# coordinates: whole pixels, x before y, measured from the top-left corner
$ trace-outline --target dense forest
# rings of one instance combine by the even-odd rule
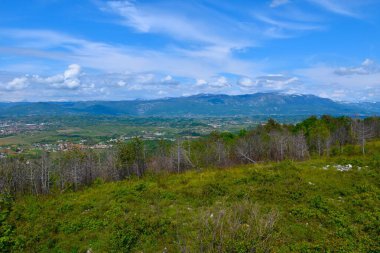
[[[215,167],[219,168],[236,165],[271,161],[294,160],[306,160],[314,156],[335,156],[343,153],[348,154],[353,151],[353,144],[359,144],[361,154],[366,155],[366,142],[380,137],[380,117],[358,118],[323,116],[319,118],[312,116],[297,124],[281,124],[271,119],[267,123],[250,130],[242,130],[238,133],[222,132],[214,132],[207,136],[195,139],[186,139],[179,137],[173,142],[164,140],[153,142],[145,142],[138,137],[126,142],[118,143],[114,148],[107,150],[86,150],[76,149],[59,153],[44,153],[38,157],[17,156],[1,159],[0,163],[0,192],[13,195],[22,194],[47,194],[53,192],[62,192],[68,190],[77,190],[81,187],[91,185],[95,180],[110,181],[117,181],[133,177],[142,177],[147,171],[160,172],[172,172],[179,173],[190,169],[201,170],[205,168]]]

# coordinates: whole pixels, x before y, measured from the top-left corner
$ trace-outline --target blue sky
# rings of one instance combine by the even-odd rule
[[[232,1],[212,0],[167,1],[159,0],[140,1],[74,0],[2,0],[0,4],[0,101],[123,100],[183,96],[201,93],[215,93],[238,94],[261,92],[303,93],[316,95],[342,101],[380,101],[380,27],[380,0],[236,0]]]

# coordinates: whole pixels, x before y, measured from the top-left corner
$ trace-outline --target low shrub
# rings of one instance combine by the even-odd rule
[[[191,249],[185,247],[181,247],[182,252],[229,252],[233,253],[258,252],[270,252],[272,247],[273,243],[277,236],[276,226],[279,217],[277,212],[272,210],[265,214],[258,205],[247,201],[243,201],[229,206],[223,204],[211,209],[206,210],[200,214],[196,238],[187,238],[195,243],[195,248]]]

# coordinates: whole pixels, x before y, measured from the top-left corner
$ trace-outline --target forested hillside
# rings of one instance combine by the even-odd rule
[[[0,176],[1,197],[0,236],[0,247],[3,252],[236,252],[378,252],[380,248],[379,228],[380,212],[380,142],[380,118],[353,119],[346,117],[311,117],[295,125],[280,124],[272,120],[249,131],[243,130],[238,133],[216,132],[206,137],[192,140],[179,138],[175,141],[144,142],[137,137],[131,141],[120,143],[113,149],[100,151],[79,149],[60,153],[44,153],[40,157],[18,156],[1,159]]]

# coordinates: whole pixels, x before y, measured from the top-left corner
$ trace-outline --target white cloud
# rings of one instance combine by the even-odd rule
[[[168,75],[166,76],[165,77],[161,79],[161,83],[163,84],[172,85],[176,85],[180,83],[174,79],[173,78],[172,76]]]
[[[220,88],[222,87],[226,87],[230,86],[230,85],[226,77],[222,76],[218,77],[215,81],[209,83],[210,86]]]
[[[24,89],[29,86],[27,85],[29,84],[28,79],[27,77],[17,77],[7,83],[5,86],[5,89],[8,90],[20,90]]]
[[[81,82],[79,78],[79,77],[81,73],[81,67],[77,64],[72,64],[68,66],[68,67],[64,72],[63,74],[59,74],[52,76],[46,77],[34,76],[34,80],[33,81],[47,84],[52,87],[56,88],[71,89],[76,89],[80,87],[81,86]]]
[[[64,71],[64,79],[74,79],[78,77],[80,73],[81,69],[81,67],[77,64],[72,64],[70,65],[69,65],[67,70]]]
[[[125,81],[121,80],[117,82],[117,86],[121,87],[125,87],[127,84]]]
[[[313,94],[338,100],[363,100],[376,101],[380,100],[380,73],[339,75],[335,73],[336,68],[325,66],[317,66],[310,68],[295,71],[296,76],[290,76],[283,74],[266,74],[255,77],[247,76],[228,76],[218,75],[210,78],[188,79],[176,79],[169,75],[162,75],[150,73],[115,73],[91,74],[81,73],[79,66],[71,66],[60,74],[46,77],[36,76],[14,77],[0,74],[0,80],[3,84],[4,90],[13,90],[18,91],[0,94],[0,99],[16,101],[27,99],[36,101],[47,100],[92,100],[96,99],[113,100],[120,100],[138,98],[155,98],[169,96],[193,95],[199,93],[208,93],[241,94],[257,92],[280,91],[286,93],[302,93]],[[366,60],[361,65],[371,65],[376,63]],[[65,91],[61,91],[64,84],[66,86]],[[177,85],[167,85],[175,82]],[[79,87],[69,89],[68,87]]]
[[[82,76],[81,79],[82,82],[91,82],[96,83],[100,86],[106,86],[113,90],[118,89],[118,91],[114,91],[122,94],[125,90],[132,91],[145,91],[145,95],[159,94],[154,92],[160,90],[165,90],[176,89],[181,83],[170,75],[162,75],[150,73],[109,73],[107,74],[103,74],[91,75],[87,74]]]
[[[165,76],[162,80],[162,82],[171,82],[173,80],[172,76],[169,75]]]
[[[273,8],[279,7],[279,6],[287,4],[291,1],[287,0],[272,0],[271,4],[270,2],[270,7]]]
[[[208,81],[206,85],[211,88],[223,88],[231,86],[227,78],[223,76],[213,77],[210,81]]]
[[[184,38],[191,35],[193,41],[202,42],[188,47],[178,47],[172,46],[156,50],[151,50],[125,45],[115,45],[78,38],[48,30],[26,30],[16,29],[0,30],[2,36],[16,40],[11,50],[13,54],[25,57],[37,57],[52,60],[59,60],[67,63],[76,62],[81,66],[107,72],[124,72],[139,73],[143,72],[160,73],[170,73],[171,75],[197,79],[201,77],[210,78],[221,73],[230,73],[238,75],[252,75],[252,68],[259,72],[263,66],[250,60],[240,59],[233,53],[237,49],[254,46],[260,36],[260,29],[257,31],[248,25],[221,15],[210,13],[211,20],[202,20],[195,22],[191,20],[182,20],[189,15],[175,15],[172,21],[165,23],[167,15],[173,15],[161,10],[155,12],[158,6],[142,7],[140,15],[149,21],[151,16],[155,20],[150,23],[150,26],[140,25],[141,31],[156,31],[154,27],[158,26],[157,31],[169,35],[175,38]],[[134,5],[127,1],[111,1],[113,8],[125,3],[127,9]],[[80,83],[75,80],[66,83],[67,88],[75,89]],[[188,30],[181,25],[184,21],[192,27]],[[168,28],[170,26],[179,24],[177,28]],[[50,79],[61,79],[55,76]],[[65,53],[55,48],[63,49]],[[178,33],[184,33],[183,37]]]
[[[109,94],[107,91],[107,88],[105,87],[103,87],[99,89],[99,91],[100,93]]]
[[[230,93],[234,90],[231,80],[230,81],[227,77],[220,75],[218,76],[214,76],[208,79],[195,79],[195,81],[193,84],[192,89],[190,89],[186,92],[182,92],[183,94],[187,94],[208,93]]]
[[[349,5],[349,1],[345,0],[308,0],[311,2],[331,12],[342,15],[354,17],[359,17],[359,15],[357,14],[349,8],[350,4]],[[356,1],[359,3],[362,1]]]
[[[139,74],[134,77],[135,81],[136,82],[142,84],[149,84],[154,83],[155,77],[155,75],[150,73],[146,73],[148,74]]]
[[[256,14],[255,17],[259,20],[274,27],[291,31],[300,31],[317,30],[321,30],[323,26],[319,25],[313,24],[309,22],[300,22],[285,20],[276,19],[260,14]]]
[[[124,24],[131,26],[142,32],[149,32],[151,28],[151,23],[152,19],[151,21],[149,17],[150,16],[142,15],[132,2],[128,1],[108,1],[106,4],[109,10],[115,12],[124,17],[125,17]]]
[[[168,95],[168,92],[163,90],[160,90],[156,93],[159,95]]]
[[[353,74],[362,75],[368,75],[380,72],[380,66],[374,61],[370,59],[365,59],[361,64],[360,66],[356,67],[341,67],[334,71],[335,74],[340,75],[355,75]]]
[[[310,93],[321,95],[335,99],[351,101],[358,100],[380,101],[380,71],[375,62],[367,59],[363,61],[361,65],[357,67],[342,67],[338,68],[325,65],[320,65],[298,70],[296,72],[307,85],[305,85],[304,90]],[[371,96],[368,94],[376,94],[375,96]]]
[[[255,81],[248,77],[241,77],[237,82],[238,85],[242,87],[252,87],[257,85],[257,83]]]
[[[197,79],[195,85],[196,86],[202,86],[207,85],[207,81],[203,79]]]
[[[258,77],[256,81],[258,86],[266,90],[282,90],[290,88],[289,86],[294,85],[300,80],[296,77],[288,77],[281,74],[269,74],[271,75],[267,75]]]
[[[169,35],[175,38],[208,43],[216,45],[224,45],[231,48],[236,47],[244,47],[251,44],[241,36],[233,38],[225,36],[236,29],[220,29],[220,21],[226,26],[235,27],[240,23],[221,15],[216,15],[207,8],[203,8],[201,5],[197,5],[198,9],[190,14],[182,13],[185,9],[193,9],[185,1],[172,4],[172,8],[178,7],[176,12],[169,10],[167,5],[157,3],[144,4],[126,0],[120,0],[118,1],[106,1],[101,7],[102,10],[111,12],[119,15],[122,19],[122,24],[133,28],[140,32],[147,33],[161,33]],[[198,16],[200,8],[206,15]],[[207,14],[212,15],[215,20],[209,19]],[[198,17],[194,18],[195,14]]]
[[[75,89],[79,87],[80,87],[81,83],[80,83],[79,79],[65,79],[63,83],[59,84],[61,83],[57,83],[51,84],[56,87],[61,88]]]
[[[121,20],[121,24],[132,28],[142,33],[160,34],[170,38],[169,46],[161,50],[152,51],[130,48],[121,48],[117,53],[102,55],[103,62],[108,62],[107,66],[113,66],[122,60],[128,64],[121,64],[117,66],[128,66],[127,71],[136,72],[153,72],[170,73],[177,76],[185,76],[189,78],[198,78],[202,76],[209,78],[223,72],[227,73],[248,74],[252,68],[259,69],[252,61],[240,59],[234,55],[235,50],[243,49],[249,47],[257,46],[257,42],[260,38],[260,32],[250,24],[237,20],[219,12],[214,11],[200,3],[194,5],[184,1],[173,2],[169,5],[164,2],[152,2],[148,3],[131,1],[105,1],[101,6],[101,10],[116,14]],[[94,66],[94,58],[81,64]],[[119,56],[118,59],[107,60],[110,54]],[[177,41],[186,42],[177,45]]]

